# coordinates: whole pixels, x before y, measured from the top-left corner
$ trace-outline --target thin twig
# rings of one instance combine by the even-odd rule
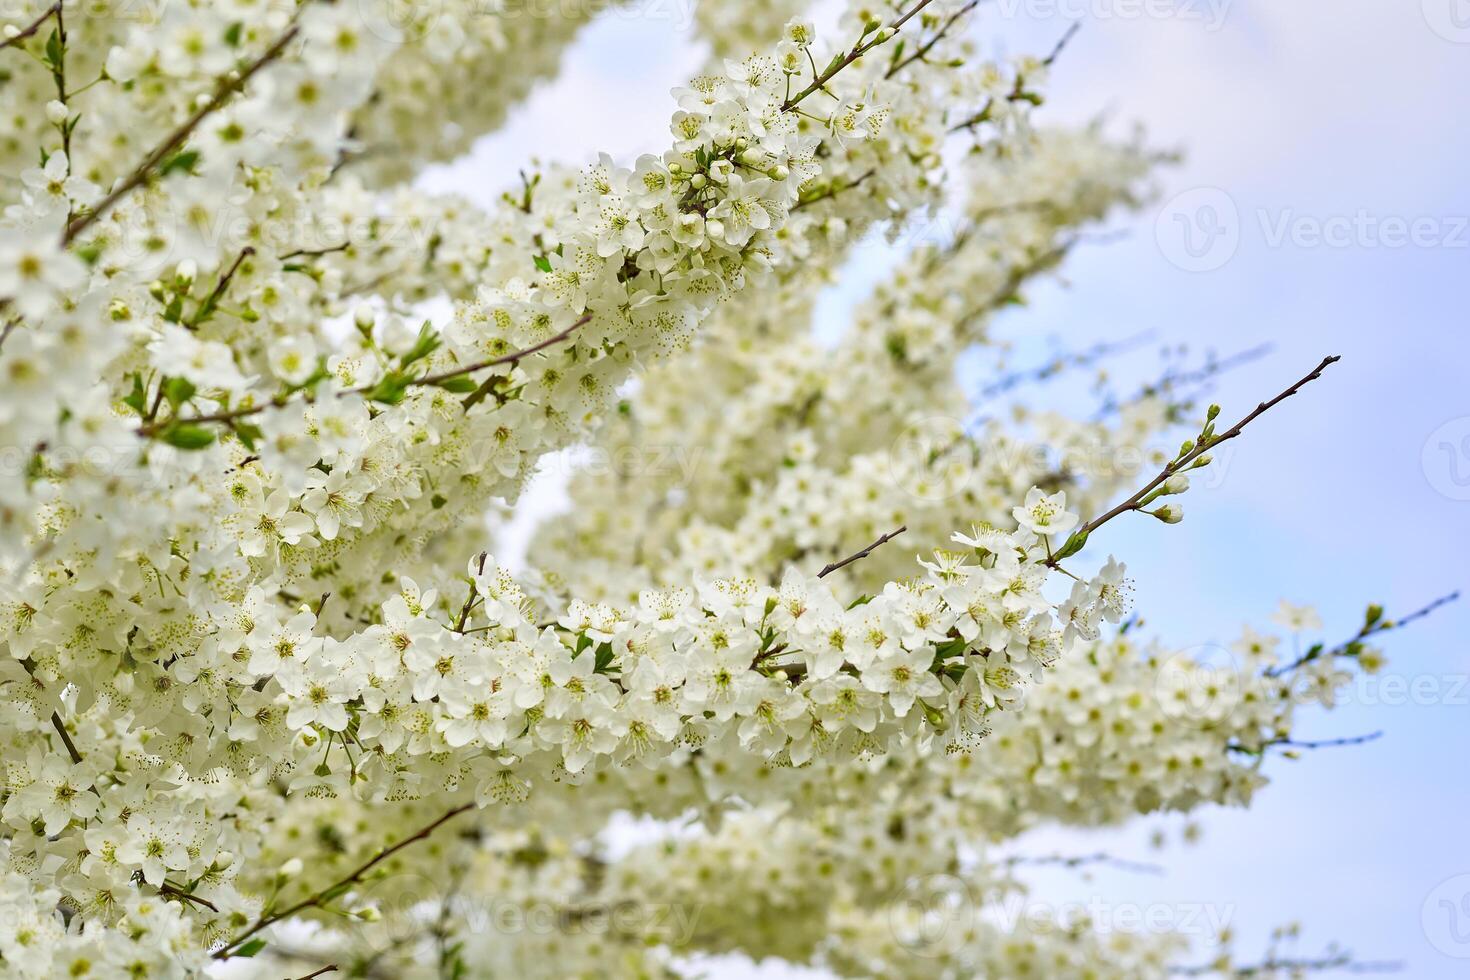
[[[1366,624],[1350,639],[1330,649],[1315,647],[1289,663],[1263,671],[1266,677],[1275,678],[1291,672],[1322,657],[1342,655],[1351,648],[1371,636],[1400,629],[1409,624],[1426,617],[1441,607],[1458,600],[1461,594],[1457,591],[1436,599],[1425,606],[1399,619],[1380,619],[1370,624]]]
[[[328,973],[336,972],[339,968],[334,964],[329,964],[318,969],[309,974],[303,976],[298,980],[313,980]]]
[[[346,250],[351,247],[351,241],[345,241],[337,245],[315,249],[298,249],[280,256],[281,261],[302,257],[318,257]]]
[[[368,871],[397,852],[416,842],[427,838],[441,826],[457,816],[473,808],[475,804],[471,802],[454,807],[412,835],[389,847],[385,848],[351,872],[325,888],[282,910],[262,915],[247,929],[233,938],[223,947],[212,954],[213,959],[228,960],[240,946],[252,936],[276,922],[294,915],[308,908],[319,907],[325,894],[339,890],[359,882]]]
[[[1156,864],[1132,861],[1117,858],[1102,852],[1078,856],[1053,855],[1036,857],[1020,856],[1010,857],[1003,863],[1007,866],[1059,866],[1070,869],[1091,865],[1102,865],[1121,870],[1145,874],[1162,875],[1165,868]]]
[[[45,21],[55,15],[60,15],[62,3],[57,2],[43,12],[32,22],[14,35],[0,42],[0,50],[20,44],[35,34],[44,25]]]
[[[872,33],[872,40],[865,42],[860,40],[842,58],[835,61],[825,70],[816,76],[810,84],[795,95],[788,98],[781,105],[781,112],[790,111],[815,92],[824,89],[826,85],[833,77],[873,48],[888,41],[900,31],[905,23],[929,4],[933,0],[921,0],[885,28]],[[889,33],[884,37],[885,30]]]
[[[198,905],[217,913],[219,909],[210,901],[203,898],[189,893],[165,881],[159,888],[161,894],[178,898],[184,901]]]
[[[89,211],[68,223],[62,238],[62,246],[68,245],[80,234],[109,211],[114,204],[144,182],[165,157],[188,138],[202,121],[227,103],[261,69],[280,56],[287,46],[298,34],[300,26],[294,25],[288,29],[259,56],[237,75],[231,73],[220,79],[213,96],[170,133],[137,165],[131,173]]]
[[[478,595],[476,582],[472,579],[469,585],[468,594],[458,617],[454,632],[463,634],[470,615]],[[487,552],[483,551],[478,554],[478,564],[477,571],[479,575],[483,575],[485,566],[488,556]]]
[[[591,314],[587,314],[569,327],[555,336],[530,347],[493,359],[405,382],[408,387],[439,384],[446,380],[505,363],[513,364],[526,357],[567,339],[578,329],[591,320]],[[197,425],[213,423],[231,424],[273,408],[282,407],[290,401],[288,396],[276,396],[258,405],[180,418],[171,418],[159,423],[148,423],[139,428],[138,435],[150,438],[170,425]],[[374,390],[376,384],[338,391],[337,397],[368,394]]]
[[[73,763],[78,765],[83,762],[83,758],[77,749],[58,713],[54,710],[51,715],[51,723],[59,735]]]
[[[214,288],[197,309],[186,325],[189,329],[194,330],[212,315],[219,301],[223,296],[233,278],[245,260],[256,253],[252,246],[245,246],[240,251],[236,258],[223,275],[221,275]]]
[[[862,550],[840,561],[829,564],[820,571],[817,577],[821,578],[850,564],[866,557],[879,547],[906,531],[908,527],[904,525],[881,536]]]
[[[1139,509],[1145,499],[1171,477],[1208,451],[1240,435],[1250,423],[1318,378],[1327,367],[1341,359],[1339,355],[1325,357],[1311,372],[1269,400],[1258,404],[1254,409],[1229,429],[1210,438],[1201,438],[1193,448],[1170,462],[1146,485],[1130,497],[1105,513],[1084,524],[1074,533],[1073,537],[1086,536],[1123,513]],[[1057,568],[1060,560],[1049,556],[1044,562],[1048,567]]]
[[[822,190],[800,200],[789,209],[793,212],[797,211],[823,200],[835,196],[840,193],[856,188],[876,174],[876,170],[870,169],[858,177],[841,186],[829,185]]]
[[[951,14],[928,41],[921,45],[909,56],[891,66],[884,77],[889,79],[913,62],[922,60],[928,53],[948,32],[958,20],[975,8],[981,0],[970,0],[965,5]]]

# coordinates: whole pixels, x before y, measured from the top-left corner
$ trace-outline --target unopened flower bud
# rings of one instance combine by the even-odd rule
[[[702,189],[706,186],[707,180],[704,174],[700,173],[695,173],[690,180],[691,186],[697,190]]]
[[[178,264],[175,271],[175,281],[178,286],[186,288],[193,283],[197,275],[197,263],[192,259],[185,259]]]
[[[722,222],[718,219],[707,219],[705,227],[706,233],[708,237],[717,239],[723,237],[725,229]]]
[[[375,325],[376,317],[376,313],[370,305],[366,304],[359,304],[354,311],[354,322],[358,329],[364,331],[369,330]]]
[[[62,102],[58,100],[51,100],[46,104],[45,109],[48,120],[55,125],[59,125],[67,120],[69,112],[66,105]]]
[[[1172,504],[1166,504],[1150,512],[1153,516],[1167,524],[1176,524],[1182,521],[1183,516],[1182,509]]]
[[[1181,493],[1187,490],[1189,486],[1189,480],[1187,476],[1183,474],[1175,474],[1167,479],[1163,485],[1163,494],[1176,494]]]
[[[278,877],[284,880],[296,877],[303,871],[304,865],[301,859],[293,857],[282,864],[278,872]]]

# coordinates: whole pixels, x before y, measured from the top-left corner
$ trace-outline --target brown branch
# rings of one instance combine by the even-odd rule
[[[469,585],[468,594],[458,617],[454,632],[463,634],[471,612],[478,597],[476,582],[472,579]],[[487,552],[483,551],[478,554],[478,574],[483,575],[484,569],[488,556]]]
[[[217,913],[219,912],[218,907],[208,900],[191,894],[165,881],[158,889],[161,894],[178,898],[186,902],[196,904]]]
[[[957,10],[944,22],[930,39],[915,50],[913,54],[891,66],[885,75],[885,79],[890,79],[900,71],[913,62],[922,60],[961,18],[975,8],[981,0],[970,0],[967,4]]]
[[[570,326],[554,336],[525,349],[488,360],[417,379],[409,383],[416,385],[435,385],[460,376],[476,372],[485,368],[506,364],[514,364],[526,357],[563,342],[592,320],[592,313],[584,315]]]
[[[309,908],[320,907],[324,896],[329,892],[336,892],[359,882],[368,871],[397,852],[416,842],[427,838],[441,826],[457,816],[473,808],[475,803],[466,803],[451,809],[412,835],[389,847],[385,848],[351,872],[325,888],[280,911],[260,915],[254,924],[233,938],[223,947],[212,954],[212,958],[222,960],[230,959],[239,947],[252,936],[273,924]]]
[[[32,22],[14,35],[0,42],[0,50],[20,44],[38,32],[48,19],[61,14],[62,2],[57,2],[43,12]]]
[[[337,245],[315,249],[298,249],[280,256],[282,261],[300,257],[318,257],[347,250],[353,244],[349,241],[345,241]]]
[[[947,132],[952,134],[962,130],[971,129],[990,119],[996,101],[993,97],[983,108],[963,122],[951,127]],[[1057,59],[1080,28],[1082,22],[1078,21],[1071,25],[1041,64],[1049,68]],[[1025,76],[1018,76],[1008,97],[1008,102],[1025,96]]]
[[[840,193],[856,188],[876,174],[876,170],[870,169],[842,186],[830,185],[808,197],[803,198],[791,207],[790,211],[794,212],[828,198],[833,197]]]
[[[821,578],[848,565],[866,557],[878,548],[907,530],[906,524],[881,536],[862,550],[840,561],[829,564],[820,571],[817,577]]]
[[[1082,525],[1071,537],[1085,537],[1121,514],[1141,508],[1145,500],[1172,476],[1184,469],[1209,450],[1239,436],[1250,423],[1318,378],[1327,367],[1341,359],[1339,355],[1325,357],[1311,372],[1269,400],[1260,404],[1228,430],[1208,438],[1202,436],[1194,447],[1171,461],[1146,485],[1130,497],[1100,516]],[[1043,563],[1052,568],[1059,568],[1059,559],[1049,556]]]
[[[244,246],[231,265],[219,279],[215,287],[200,305],[193,316],[185,325],[189,329],[194,330],[212,315],[219,301],[223,296],[233,278],[245,260],[256,253],[252,246]]]
[[[1461,594],[1457,591],[1436,599],[1425,606],[1397,620],[1379,619],[1366,624],[1350,639],[1330,649],[1315,647],[1289,663],[1263,671],[1267,678],[1276,678],[1295,670],[1322,657],[1341,655],[1367,638],[1381,633],[1395,631],[1429,615],[1441,607],[1458,600]]]
[[[830,64],[828,68],[817,75],[807,87],[784,101],[781,106],[781,112],[790,111],[816,91],[824,89],[827,83],[837,74],[875,47],[890,40],[903,26],[907,21],[932,2],[932,0],[919,0],[916,4],[886,27],[872,33],[872,40],[865,42],[860,40],[850,49],[846,55]]]
[[[73,763],[78,765],[82,763],[83,759],[66,729],[62,720],[57,712],[53,711],[51,715],[51,722],[54,728],[59,735]]]
[[[303,976],[298,980],[313,980],[328,973],[336,972],[339,968],[334,964],[330,964],[316,970],[309,974]]]
[[[410,380],[405,383],[409,387],[438,384],[450,379],[489,367],[507,363],[513,364],[526,357],[566,340],[578,329],[591,320],[591,314],[587,314],[569,327],[555,336],[530,347],[500,357],[433,375]],[[289,396],[276,396],[263,403],[242,408],[180,418],[173,418],[157,423],[150,422],[139,428],[138,434],[143,437],[151,437],[171,425],[195,425],[215,423],[232,424],[241,419],[253,416],[274,407],[281,407],[289,402]],[[368,394],[376,388],[375,383],[337,392],[337,397]],[[466,408],[471,407],[473,394],[467,397]]]
[[[258,57],[236,76],[233,72],[220,79],[211,98],[164,138],[134,169],[128,177],[118,184],[89,212],[71,221],[67,226],[62,238],[62,246],[68,245],[80,234],[110,210],[113,205],[145,181],[164,158],[188,138],[202,121],[229,101],[257,72],[281,55],[286,47],[298,34],[300,26],[292,25]]]
[[[1090,865],[1100,865],[1131,872],[1146,874],[1161,875],[1165,871],[1160,865],[1117,858],[1104,852],[1097,853],[1077,856],[1054,855],[1033,857],[1027,856],[1015,856],[1008,858],[1003,862],[1007,867],[1026,866],[1059,866],[1064,868],[1073,869]]]

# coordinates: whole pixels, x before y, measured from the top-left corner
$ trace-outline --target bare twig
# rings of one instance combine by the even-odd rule
[[[878,548],[907,530],[906,524],[881,536],[860,551],[840,561],[829,564],[820,571],[817,577],[821,578],[848,565],[866,557]]]
[[[161,894],[178,898],[183,901],[198,905],[217,913],[219,909],[210,901],[203,898],[189,893],[165,881],[159,888]]]
[[[1326,368],[1341,359],[1336,354],[1325,358],[1310,372],[1286,389],[1267,401],[1259,403],[1254,409],[1229,429],[1209,438],[1200,438],[1194,447],[1171,461],[1143,488],[1105,513],[1084,524],[1073,534],[1073,538],[1084,538],[1121,514],[1140,509],[1146,499],[1167,480],[1210,450],[1239,436],[1250,423],[1318,378]],[[1053,568],[1059,567],[1059,559],[1049,556],[1044,563]]]
[[[329,964],[299,978],[299,980],[313,980],[328,973],[336,972],[339,968],[334,964]]]
[[[153,148],[137,166],[87,213],[76,218],[68,224],[62,238],[62,246],[67,245],[111,209],[114,204],[148,179],[158,165],[175,149],[189,137],[202,121],[227,103],[257,72],[280,56],[298,33],[300,26],[292,25],[259,56],[237,74],[231,73],[220,79],[212,96]]]
[[[1291,672],[1322,657],[1343,655],[1369,637],[1402,628],[1420,619],[1425,618],[1441,607],[1458,600],[1461,594],[1457,591],[1436,599],[1423,607],[1396,620],[1382,618],[1367,623],[1350,639],[1329,649],[1317,645],[1289,663],[1263,671],[1266,677],[1275,678]]]
[[[62,720],[57,712],[53,711],[51,715],[51,723],[61,739],[73,764],[81,764],[83,759],[66,729]]]
[[[589,313],[557,335],[530,347],[493,359],[405,382],[408,387],[440,384],[445,381],[490,367],[508,363],[513,364],[526,357],[566,340],[578,329],[591,320]],[[138,435],[150,438],[171,425],[199,425],[213,423],[231,424],[275,407],[281,407],[289,402],[289,397],[277,396],[257,405],[180,418],[172,418],[156,423],[150,422],[139,428]],[[356,388],[339,391],[336,397],[369,394],[377,385],[365,385]],[[466,397],[466,408],[472,407],[473,394]]]
[[[1014,856],[1005,860],[1004,864],[1009,867],[1022,866],[1058,866],[1070,869],[1091,865],[1101,865],[1125,871],[1145,874],[1162,875],[1164,871],[1163,867],[1156,864],[1120,859],[1102,852],[1077,856],[1055,855],[1033,857],[1023,856]]]
[[[886,73],[884,78],[891,78],[913,62],[922,60],[928,53],[952,28],[958,21],[977,6],[981,0],[971,0],[948,17],[931,38],[917,47],[913,53],[892,65]]]
[[[1214,963],[1195,966],[1175,966],[1170,969],[1171,974],[1177,976],[1226,976],[1244,980],[1257,977],[1275,976],[1285,973],[1294,977],[1307,972],[1338,971],[1359,974],[1399,972],[1402,968],[1402,963],[1392,962],[1353,961],[1350,953],[1346,951],[1317,958],[1280,958],[1273,954],[1258,964],[1238,967],[1226,967],[1230,972],[1224,973],[1220,965]]]
[[[45,10],[33,21],[14,35],[0,42],[0,50],[20,44],[37,33],[49,18],[61,15],[62,2],[57,2]]]
[[[441,826],[457,816],[473,808],[475,803],[466,803],[451,809],[412,835],[389,847],[383,849],[348,874],[327,887],[284,909],[261,915],[254,924],[234,937],[223,947],[212,954],[213,959],[225,960],[231,958],[246,940],[273,924],[309,908],[319,907],[328,893],[340,894],[341,890],[359,882],[372,868],[406,847],[431,835]]]
[[[928,5],[933,0],[919,0],[915,5],[883,29],[873,32],[870,40],[857,42],[842,58],[834,60],[828,68],[816,75],[809,85],[783,102],[781,112],[790,111],[815,92],[823,89],[833,77],[875,47],[889,40],[901,30],[905,23]]]
[[[802,198],[789,209],[794,212],[843,192],[856,188],[874,175],[876,170],[870,169],[848,183],[841,185],[829,185],[807,197]]]

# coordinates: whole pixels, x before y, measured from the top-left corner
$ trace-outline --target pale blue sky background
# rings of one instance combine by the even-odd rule
[[[991,0],[976,35],[1002,50],[1045,52],[1074,18],[1085,27],[1055,69],[1051,101],[1040,118],[1072,123],[1107,110],[1120,125],[1141,121],[1157,144],[1186,151],[1187,162],[1164,173],[1160,205],[1116,224],[1125,240],[1078,250],[1065,267],[1068,284],[1047,283],[997,328],[1019,344],[1018,364],[1033,363],[1047,351],[1152,331],[1157,340],[1228,353],[1270,341],[1272,355],[1222,378],[1215,396],[1231,419],[1332,352],[1345,358],[1321,382],[1266,417],[1239,442],[1217,487],[1190,493],[1182,526],[1121,521],[1108,546],[1129,559],[1143,614],[1179,646],[1231,639],[1243,621],[1263,622],[1281,597],[1319,605],[1331,639],[1350,634],[1369,600],[1401,613],[1470,583],[1470,374],[1465,303],[1470,286],[1470,189],[1465,180],[1470,112],[1470,4],[1462,0],[1296,0],[1286,3],[1185,0]],[[1388,640],[1391,673],[1426,684],[1431,696],[1404,700],[1362,689],[1347,708],[1305,718],[1303,738],[1387,732],[1380,742],[1271,765],[1276,781],[1249,812],[1206,811],[1201,845],[1162,853],[1166,877],[1048,875],[1037,879],[1055,899],[1217,905],[1247,937],[1298,917],[1307,925],[1306,953],[1339,938],[1365,959],[1404,961],[1404,977],[1442,978],[1470,976],[1470,876],[1466,813],[1470,798],[1470,604],[1461,603]],[[578,161],[597,148],[626,157],[664,144],[670,89],[702,65],[705,50],[690,39],[683,6],[663,1],[659,16],[610,15],[587,30],[567,58],[566,71],[469,158],[429,179],[489,201],[530,154]],[[1148,859],[1147,836],[1160,820],[1105,834],[1045,833],[1027,845],[1030,852],[1097,850]],[[1159,368],[1153,347],[1112,363],[1118,376],[1146,380]],[[827,306],[833,322],[860,293],[860,275]],[[1394,247],[1395,220],[1415,229],[1418,242]],[[892,258],[873,248],[858,261],[877,270]],[[1346,240],[1321,243],[1316,228],[1346,230]],[[718,975],[748,975],[748,967],[724,964]],[[1065,385],[1051,385],[1042,397],[1062,398]]]

